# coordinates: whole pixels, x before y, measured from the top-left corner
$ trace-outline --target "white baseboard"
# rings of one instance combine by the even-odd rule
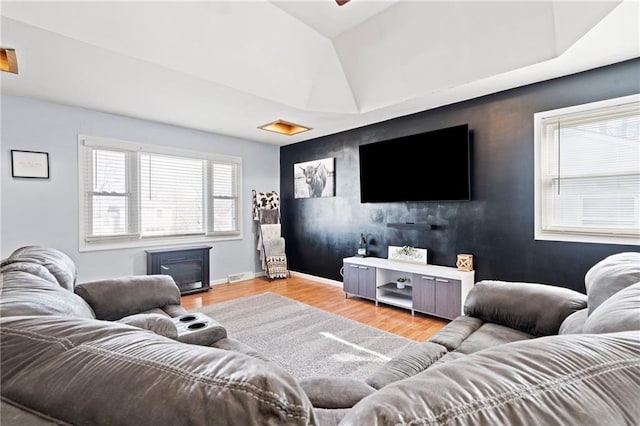
[[[338,287],[343,287],[343,283],[340,281],[333,280],[325,278],[307,274],[302,273],[294,271],[290,271],[290,272],[292,276],[296,276],[310,280]]]
[[[262,272],[250,273],[252,272],[247,272],[239,274],[231,274],[236,278],[231,281],[229,277],[225,278],[218,279],[210,281],[210,286],[212,286],[231,283],[231,284],[259,277],[266,276],[266,274],[263,270]],[[338,287],[342,288],[343,285],[342,281],[338,281],[316,276],[294,271],[289,271],[291,276],[295,276],[313,281]]]

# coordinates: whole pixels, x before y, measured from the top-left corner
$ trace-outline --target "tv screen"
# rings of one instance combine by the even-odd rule
[[[359,146],[360,182],[361,202],[366,203],[382,202],[470,200],[471,191],[470,184],[470,142],[468,124],[464,124],[418,134]]]

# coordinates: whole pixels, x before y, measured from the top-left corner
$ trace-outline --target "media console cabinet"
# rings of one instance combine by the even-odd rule
[[[417,311],[423,313],[447,319],[454,319],[463,313],[464,300],[475,283],[475,275],[473,271],[468,272],[452,267],[418,264],[372,257],[351,257],[343,259],[343,289],[346,297],[353,295],[374,301],[377,307],[379,302],[411,310],[412,316]],[[397,278],[409,278],[404,284],[404,288],[397,288]]]

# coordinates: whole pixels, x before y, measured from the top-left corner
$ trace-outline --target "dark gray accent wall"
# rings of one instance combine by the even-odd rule
[[[324,137],[282,147],[280,151],[280,183],[282,220],[289,268],[294,271],[341,281],[342,258],[356,254],[360,233],[366,234],[371,256],[387,257],[387,245],[409,245],[428,249],[428,263],[454,267],[458,253],[473,254],[476,280],[489,279],[548,283],[584,292],[584,275],[591,266],[608,255],[623,251],[640,251],[638,246],[542,241],[534,241],[534,138],[533,115],[537,112],[628,95],[640,92],[640,58],[609,66],[526,86]],[[472,135],[472,201],[458,202],[360,203],[358,145],[365,144],[456,125],[468,122]],[[336,197],[294,199],[293,167],[295,163],[335,156]],[[401,164],[389,164],[388,168],[379,172],[387,174],[390,185],[437,185],[438,182],[403,182]],[[389,227],[388,223],[424,223],[435,227]],[[424,167],[438,167],[437,158],[424,158]]]

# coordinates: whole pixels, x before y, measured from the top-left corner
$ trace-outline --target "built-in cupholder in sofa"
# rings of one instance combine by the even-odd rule
[[[191,313],[172,318],[175,324],[178,332],[178,340],[187,343],[209,346],[218,340],[227,336],[226,329],[213,319],[202,313]]]
[[[200,329],[207,326],[207,324],[202,322],[196,322],[191,324],[190,324],[186,327],[190,330],[195,330]]]
[[[180,317],[177,319],[181,322],[191,322],[196,320],[197,318],[197,316],[193,315],[184,315]]]

